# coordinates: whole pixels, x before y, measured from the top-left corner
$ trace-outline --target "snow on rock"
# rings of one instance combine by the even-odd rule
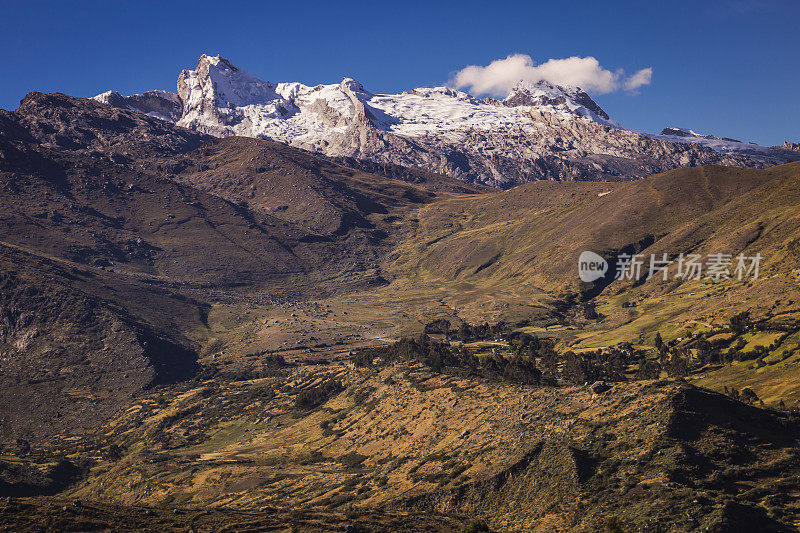
[[[182,102],[177,94],[161,90],[151,90],[146,92],[125,97],[116,91],[108,91],[92,98],[96,101],[124,109],[129,109],[171,122],[175,122],[180,119],[182,112]]]
[[[398,94],[380,95],[367,92],[360,83],[350,78],[344,78],[341,83],[310,87],[297,83],[276,84],[263,81],[240,69],[224,58],[202,55],[194,71],[182,71],[178,83],[178,91],[185,104],[184,115],[178,124],[218,135],[243,135],[314,144],[319,144],[331,135],[325,129],[346,128],[362,108],[376,129],[401,135],[412,136],[474,128],[488,130],[498,126],[509,127],[520,123],[520,112],[515,107],[532,106],[571,118],[581,118],[609,124],[608,116],[586,93],[575,88],[567,89],[541,82],[533,86],[519,84],[501,106],[493,99],[477,99],[463,92],[444,87],[420,88]]]
[[[221,56],[201,56],[194,70],[184,70],[178,77],[176,103],[169,104],[180,108],[176,124],[216,136],[236,135],[271,139],[334,157],[416,167],[469,181],[504,187],[538,179],[580,180],[589,179],[631,179],[677,167],[714,163],[735,166],[767,166],[786,161],[790,151],[776,151],[732,140],[698,135],[690,130],[670,128],[655,136],[629,130],[616,123],[587,93],[576,87],[564,87],[541,81],[535,84],[519,83],[502,102],[488,97],[481,99],[447,87],[427,87],[397,94],[372,94],[353,78],[345,78],[339,83],[311,86],[295,83],[275,83],[258,79]],[[105,93],[94,98],[112,105],[135,105],[117,93]]]
[[[663,129],[659,135],[652,135],[653,138],[670,142],[698,144],[712,149],[720,153],[739,154],[748,154],[752,157],[758,157],[775,151],[770,148],[758,145],[754,143],[747,143],[732,138],[722,137],[722,138],[707,134],[700,134],[690,129],[673,127],[668,127]]]
[[[543,79],[535,84],[531,84],[521,81],[513,88],[503,103],[509,106],[518,106],[523,105],[550,108],[554,112],[558,112],[579,117],[584,117],[596,122],[605,123],[611,125],[618,125],[611,121],[607,113],[585,92],[577,87],[565,87],[552,84]]]

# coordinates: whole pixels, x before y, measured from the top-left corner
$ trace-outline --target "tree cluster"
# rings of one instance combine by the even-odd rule
[[[474,325],[464,322],[454,329],[452,325],[447,319],[437,319],[425,325],[424,334],[439,334],[444,335],[447,340],[459,340],[463,342],[471,342],[483,340],[488,340],[500,338],[507,334],[511,331],[511,327],[502,321],[492,325],[486,323]]]
[[[391,364],[397,362],[413,362],[420,363],[437,372],[455,373],[492,379],[502,379],[526,385],[542,385],[542,373],[537,367],[534,353],[529,347],[524,354],[515,353],[503,354],[498,350],[494,350],[487,354],[476,353],[463,345],[453,346],[446,342],[436,341],[425,333],[418,338],[403,338],[388,346],[361,350],[354,354],[353,360],[356,365],[365,367]]]

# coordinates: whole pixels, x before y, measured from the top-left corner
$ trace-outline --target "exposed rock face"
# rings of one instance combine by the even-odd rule
[[[308,86],[298,83],[274,83],[260,80],[221,57],[201,56],[195,69],[181,72],[178,82],[178,94],[183,104],[178,125],[215,136],[236,135],[271,139],[336,158],[360,159],[379,164],[403,165],[440,173],[469,182],[505,187],[539,179],[560,180],[632,179],[678,167],[714,164],[742,167],[764,167],[800,159],[794,152],[696,134],[690,130],[667,128],[658,137],[622,128],[586,93],[577,87],[562,87],[542,81],[534,85],[519,83],[504,101],[475,98],[463,92],[444,87],[424,88],[392,95],[372,94],[354,79],[345,78],[339,84]]]
[[[789,141],[785,141],[783,147],[784,149],[789,150],[800,152],[800,143],[794,143]]]
[[[180,119],[182,112],[182,103],[177,94],[158,90],[152,90],[141,94],[137,94],[126,97],[115,91],[109,91],[100,95],[93,97],[94,100],[123,109],[128,109],[173,122],[175,122]]]
[[[65,150],[84,152],[99,151],[121,155],[170,154],[187,152],[198,147],[212,138],[195,132],[176,127],[172,124],[153,117],[131,112],[118,106],[107,106],[93,100],[74,97],[58,93],[48,94],[33,92],[25,96],[16,112],[0,111],[0,130],[12,140],[39,143],[45,146]]]
[[[0,441],[7,441],[22,435],[43,436],[70,427],[90,427],[124,406],[137,394],[152,386],[187,379],[197,371],[196,354],[127,314],[111,303],[70,287],[61,272],[42,274],[38,266],[32,263],[31,257],[3,247],[0,251],[0,264],[4,268],[0,280],[0,382],[3,392],[0,402],[3,414],[0,418]]]
[[[710,135],[698,134],[691,130],[683,128],[671,127],[666,127],[661,131],[660,135],[666,135],[678,137],[689,138],[715,139],[715,137]]]
[[[518,83],[503,102],[504,105],[512,107],[523,106],[529,106],[542,107],[549,106],[597,121],[609,121],[610,117],[587,93],[576,87],[564,87],[555,85],[543,80],[533,85],[522,82]]]
[[[660,134],[662,136],[681,137],[690,140],[705,140],[726,141],[731,143],[746,144],[739,140],[726,137],[718,137],[707,134],[700,134],[686,128],[668,127],[662,130]]]

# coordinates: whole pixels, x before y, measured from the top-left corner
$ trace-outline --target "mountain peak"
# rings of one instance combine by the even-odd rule
[[[563,86],[552,83],[546,80],[540,80],[534,83],[520,80],[511,90],[503,102],[507,106],[511,107],[522,106],[549,106],[578,115],[587,117],[600,121],[609,121],[610,117],[587,93],[577,86]]]
[[[178,122],[181,126],[194,127],[201,131],[215,135],[227,135],[232,134],[231,126],[242,120],[239,109],[255,105],[266,107],[268,116],[284,116],[290,112],[291,104],[276,92],[276,84],[258,78],[235,65],[221,55],[211,56],[204,54],[199,58],[195,70],[183,70],[178,79],[177,86],[178,94],[183,104],[183,113]]]
[[[545,89],[543,90],[552,89],[558,89],[559,86],[548,81],[543,79],[535,82],[529,82],[521,79],[512,87],[511,92],[528,91],[539,89]]]
[[[229,60],[223,57],[219,53],[215,56],[204,54],[202,54],[198,60],[195,70],[210,66],[217,68],[217,69],[228,70],[232,72],[237,72],[242,70]]]
[[[379,164],[398,164],[446,174],[452,177],[505,187],[535,179],[587,179],[636,177],[681,166],[715,163],[737,166],[757,165],[794,160],[795,153],[702,136],[676,128],[654,136],[620,127],[581,87],[560,85],[551,80],[519,81],[503,101],[475,97],[451,87],[421,87],[409,92],[373,94],[351,76],[334,83],[310,86],[297,82],[272,83],[256,77],[219,55],[201,55],[194,70],[183,70],[177,82],[179,98],[171,93],[153,94],[146,104],[141,99],[109,92],[95,98],[108,104],[178,117],[177,125],[213,136],[243,136],[269,139],[333,157],[353,158]],[[164,101],[166,111],[158,112],[154,105]]]
[[[128,109],[175,123],[181,116],[182,110],[182,102],[177,94],[161,90],[152,90],[139,94],[124,96],[113,89],[93,97],[92,100],[121,109]]]
[[[201,94],[209,96],[213,93],[219,104],[225,106],[230,105],[238,107],[262,102],[266,99],[271,99],[275,97],[274,84],[260,79],[238,67],[228,60],[219,55],[215,56],[209,56],[204,54],[199,59],[195,70],[186,70],[182,71],[178,81],[178,93],[184,102],[188,102],[194,95],[189,93],[199,90]]]
[[[367,92],[361,83],[349,77],[344,77],[340,83],[340,88],[343,90],[347,89],[354,92]]]
[[[744,145],[747,144],[739,140],[727,137],[719,137],[712,135],[699,133],[687,128],[668,126],[661,131],[660,136],[667,138],[677,138],[686,139],[697,142],[701,142],[710,141],[708,142],[720,141],[723,143],[731,143]]]

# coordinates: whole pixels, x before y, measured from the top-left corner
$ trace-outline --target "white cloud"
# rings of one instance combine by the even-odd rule
[[[490,94],[494,96],[506,96],[512,87],[520,80],[533,83],[543,80],[560,85],[578,86],[589,92],[600,94],[610,93],[622,89],[633,91],[651,82],[652,68],[641,69],[627,78],[621,69],[614,72],[602,67],[595,57],[571,57],[563,59],[551,59],[537,66],[530,56],[523,54],[514,54],[502,59],[495,60],[486,66],[470,65],[456,73],[451,80],[451,85],[461,89],[466,89],[475,94]]]
[[[638,71],[624,81],[624,87],[626,90],[633,91],[643,86],[651,84],[652,68],[647,67]]]

